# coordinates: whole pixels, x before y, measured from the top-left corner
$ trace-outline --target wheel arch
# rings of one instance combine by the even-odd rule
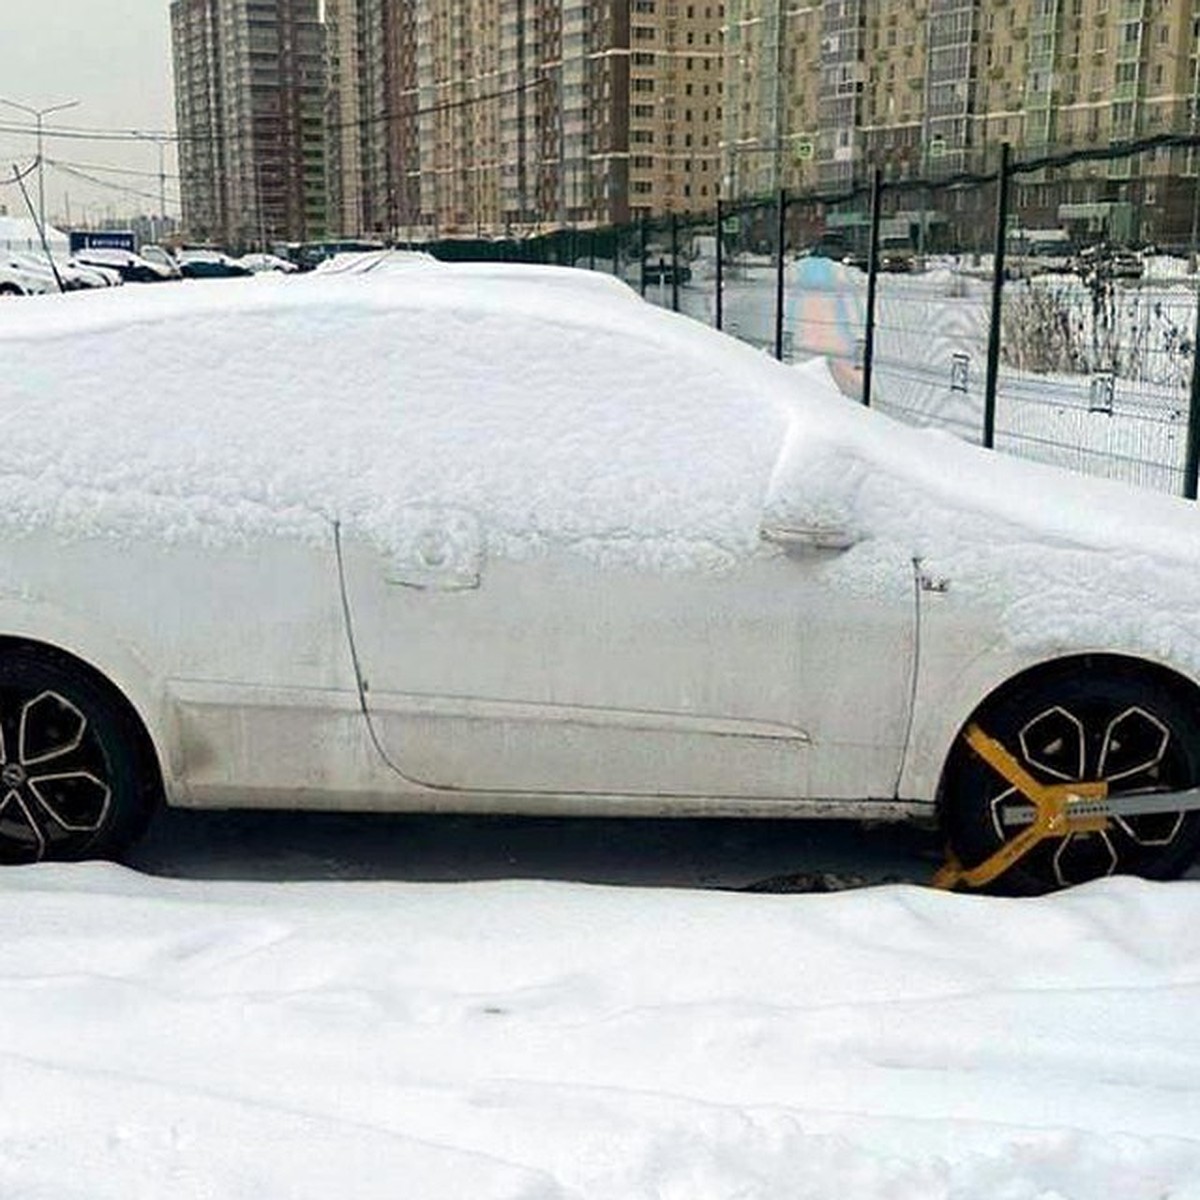
[[[1104,672],[1151,679],[1177,694],[1182,701],[1195,707],[1200,723],[1200,681],[1173,666],[1146,656],[1101,650],[1072,652],[1026,661],[1008,658],[971,663],[955,683],[934,698],[926,697],[916,716],[910,751],[901,780],[900,797],[935,803],[941,789],[942,779],[953,747],[973,716],[1012,692],[1055,676],[1082,670]]]
[[[100,667],[88,658],[65,646],[40,638],[0,633],[0,654],[15,651],[46,656],[86,677],[92,684],[109,696],[127,720],[138,741],[138,753],[155,776],[154,783],[164,800],[168,794],[168,777],[162,752],[163,742],[161,722],[149,715],[151,711],[149,681],[138,666],[130,670],[110,660],[107,668]]]

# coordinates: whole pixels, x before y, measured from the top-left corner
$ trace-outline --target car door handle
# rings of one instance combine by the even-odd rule
[[[845,552],[861,540],[860,535],[843,526],[816,523],[808,525],[763,525],[760,530],[761,540],[780,546],[786,550],[822,550],[834,552]]]
[[[385,574],[388,583],[421,590],[449,592],[474,590],[480,587],[484,558],[482,524],[473,512],[446,506],[430,505],[410,505],[402,510],[391,545],[387,548]]]

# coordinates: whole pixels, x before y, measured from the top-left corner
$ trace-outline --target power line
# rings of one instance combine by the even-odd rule
[[[181,177],[177,174],[163,172],[139,170],[96,164],[59,160],[47,157],[45,161],[47,165],[66,168],[74,168],[78,170],[91,170],[157,180],[161,178],[178,181]]]
[[[330,131],[362,129],[399,119],[423,116],[461,109],[510,97],[547,85],[551,81],[547,75],[484,95],[439,103],[397,112],[390,110],[327,126]],[[193,134],[170,132],[139,131],[115,128],[88,128],[65,126],[45,126],[42,131],[45,138],[55,137],[60,139],[129,142],[158,140],[179,145],[196,142],[213,143],[242,140],[245,135]],[[36,134],[36,126],[0,122],[0,133],[30,135]]]
[[[61,163],[56,163],[46,160],[48,165],[53,166],[62,173],[88,182],[97,186],[128,195],[157,202],[161,198],[157,195],[102,179],[83,171],[71,167]],[[177,195],[169,198],[176,203],[179,203]]]

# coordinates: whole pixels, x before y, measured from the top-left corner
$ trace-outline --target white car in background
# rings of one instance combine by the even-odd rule
[[[944,435],[903,427],[841,398],[816,369],[798,372],[686,319],[644,304],[622,285],[565,269],[465,268],[408,260],[402,266],[240,286],[236,282],[12,307],[0,327],[10,421],[0,444],[0,782],[0,857],[13,861],[114,854],[139,834],[158,805],[596,814],[939,817],[956,860],[948,882],[1042,890],[1118,871],[1165,879],[1187,868],[1200,842],[1200,527],[1194,505],[990,454]]]
[[[261,252],[251,252],[243,255],[235,261],[242,265],[255,274],[273,272],[287,274],[298,273],[299,267],[293,262],[274,254]]]
[[[179,279],[179,271],[145,258],[139,254],[118,248],[100,247],[86,247],[77,251],[73,257],[80,263],[89,267],[98,267],[118,272],[124,282],[161,282]]]
[[[0,249],[0,296],[45,294],[58,291],[57,284],[49,267],[44,262],[32,266],[24,254]]]

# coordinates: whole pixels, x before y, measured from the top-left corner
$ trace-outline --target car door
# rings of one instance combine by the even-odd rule
[[[867,597],[841,588],[835,566],[841,550],[816,547],[765,548],[724,573],[665,572],[606,567],[556,554],[525,562],[487,556],[485,525],[476,515],[450,509],[424,508],[412,517],[403,543],[387,554],[365,542],[346,544],[343,557],[354,647],[366,685],[365,702],[382,749],[399,774],[414,784],[461,791],[680,797],[843,798],[892,795],[903,743],[912,665],[912,593],[898,566],[894,584]]]
[[[689,324],[631,301],[574,297],[569,319],[543,317],[547,292],[506,296],[502,317],[490,309],[457,327],[442,316],[432,337],[410,340],[395,361],[398,422],[415,413],[396,437],[389,464],[366,463],[362,475],[384,480],[384,491],[341,528],[339,560],[353,650],[376,740],[404,787],[535,796],[781,798],[891,796],[904,737],[912,664],[913,600],[910,568],[902,562],[869,593],[842,586],[838,563],[856,550],[851,541],[807,531],[762,529],[765,497],[788,429],[790,408],[771,393],[791,386],[789,374]],[[425,378],[437,382],[437,397],[425,396]]]

